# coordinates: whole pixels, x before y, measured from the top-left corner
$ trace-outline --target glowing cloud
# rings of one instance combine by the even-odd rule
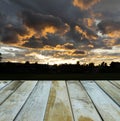
[[[92,27],[94,23],[94,20],[91,18],[84,18],[83,21],[85,24],[86,25],[89,27]]]
[[[98,25],[98,27],[100,31],[102,34],[106,34],[107,36],[115,39],[120,38],[120,22],[108,20],[109,21],[101,21]]]
[[[91,39],[92,40],[96,40],[97,39],[97,35],[94,34],[82,29],[80,26],[75,26],[75,30],[81,34],[82,34],[83,38],[85,38],[89,40]]]
[[[46,27],[42,30],[41,35],[42,33],[42,36],[46,37],[47,36],[47,32],[48,33],[54,34],[56,32],[56,28],[51,26],[52,27]]]
[[[99,0],[73,0],[73,5],[80,8],[82,10],[87,10],[97,3],[101,1]]]
[[[36,33],[33,29],[26,27],[27,33],[23,35],[19,35],[18,33],[17,37],[18,36],[19,43],[17,44],[22,45],[26,42],[24,41],[29,41],[27,40],[36,34]]]

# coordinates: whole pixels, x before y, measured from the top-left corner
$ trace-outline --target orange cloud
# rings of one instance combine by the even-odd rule
[[[90,48],[94,48],[94,45],[90,44],[87,46]]]
[[[80,26],[75,26],[75,30],[81,34],[82,34],[83,37],[89,40],[92,39],[92,40],[96,40],[97,38],[97,36],[93,34],[88,33],[85,29],[84,31]]]
[[[41,32],[41,36],[46,37],[48,33],[54,34],[57,30],[55,27],[51,26],[47,27],[45,27]]]
[[[111,39],[105,39],[103,40],[104,44],[108,47],[111,47],[115,45],[117,41],[118,40],[113,39],[109,40]]]
[[[120,31],[114,31],[107,34],[107,35],[112,38],[116,38],[114,39],[120,38]]]
[[[69,25],[65,24],[66,28],[61,28],[61,29],[51,25],[52,26],[46,26],[39,31],[38,31],[34,29],[24,25],[25,29],[26,29],[27,33],[23,35],[17,34],[17,35],[19,42],[20,43],[15,43],[16,46],[16,44],[22,46],[20,45],[24,45],[27,41],[28,42],[30,38],[34,37],[34,38],[39,40],[43,37],[47,39],[48,39],[47,35],[50,34],[55,34],[55,33],[60,35],[61,36],[65,34],[65,33],[69,31]]]
[[[111,38],[118,39],[120,38],[120,22],[119,21],[115,21],[108,20],[104,21],[103,21],[98,24],[98,27],[101,33],[106,35]]]
[[[91,18],[84,18],[83,21],[85,24],[86,25],[89,27],[93,26],[94,22],[95,21]]]
[[[69,25],[65,23],[64,27],[62,28],[58,28],[54,26],[45,26],[44,29],[41,30],[41,36],[43,37],[47,37],[48,32],[49,33],[53,34],[58,33],[61,35],[63,35],[69,31],[70,29]]]
[[[29,41],[27,40],[36,34],[35,30],[33,30],[33,29],[26,26],[25,29],[26,27],[27,33],[28,34],[21,35],[19,34],[17,35],[19,40],[20,40],[19,45],[25,44],[24,43],[25,41]]]
[[[45,45],[42,49],[41,47],[41,50],[49,50],[62,51],[74,51],[75,49],[74,45],[71,43],[66,43],[62,45],[59,44],[54,47],[49,45]]]
[[[99,0],[73,0],[73,5],[77,7],[78,7],[83,10],[87,10],[97,3],[101,1]]]

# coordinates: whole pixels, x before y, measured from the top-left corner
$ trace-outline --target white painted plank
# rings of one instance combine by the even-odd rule
[[[14,81],[10,83],[5,87],[1,90],[0,91],[0,104],[2,104],[14,91],[24,82],[22,81]]]
[[[73,113],[74,113],[75,121],[102,121],[92,102],[86,92],[82,85],[81,85],[79,81],[68,81],[67,83],[69,92],[72,105]]]
[[[109,81],[116,86],[116,87],[120,89],[120,81]]]
[[[86,89],[93,101],[99,111],[101,115],[104,120],[105,121],[120,121],[120,107],[112,101],[110,97],[109,99],[109,96],[104,93],[103,90],[100,89],[97,84],[94,83],[96,82],[91,82],[86,81],[82,82],[82,83]]]
[[[14,121],[43,121],[46,108],[49,94],[51,85],[51,81],[39,81],[37,85],[34,89],[26,103],[23,108],[20,112],[19,114]]]
[[[23,83],[15,92],[15,93],[12,94],[0,107],[0,121],[13,121],[13,120],[23,105],[30,94],[35,86],[37,82],[38,81],[27,81]]]
[[[45,116],[44,121],[73,121],[73,118],[71,109],[68,95],[66,86],[65,81],[54,81],[53,80],[52,85],[49,98],[47,107]]]
[[[107,81],[96,81],[96,82],[108,95],[112,97],[112,99],[116,101],[119,106],[120,106],[120,89],[115,86],[109,82]]]

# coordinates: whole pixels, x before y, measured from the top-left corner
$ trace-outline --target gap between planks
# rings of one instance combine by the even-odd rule
[[[79,81],[68,81],[67,83],[69,92],[70,94],[70,98],[72,105],[73,112],[75,119],[75,121],[102,121],[102,120],[97,111],[96,108],[95,108],[93,103],[89,97],[86,91],[82,85]]]
[[[112,100],[111,99],[95,82],[90,82],[90,81],[88,82],[82,81],[82,83],[90,96],[94,102],[94,103],[98,109],[100,113],[104,120],[105,121],[120,121],[120,107]]]
[[[34,88],[37,82],[38,81],[27,81],[23,83],[15,92],[15,93],[12,94],[0,107],[0,121],[13,121],[16,116],[17,115],[19,111],[22,107],[24,104],[26,100],[27,99]]]
[[[52,82],[52,86],[51,88],[49,97],[47,106],[45,114],[44,121],[74,121],[72,113],[70,104],[68,95],[66,86],[65,81],[54,81]]]

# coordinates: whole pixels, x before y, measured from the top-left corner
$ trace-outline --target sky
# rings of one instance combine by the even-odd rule
[[[103,61],[109,64],[113,61],[116,62],[120,61],[120,6],[120,0],[60,0],[0,0],[0,53],[2,53],[2,61],[5,62],[11,61],[12,62],[24,62],[28,61],[32,63],[37,62],[43,64],[55,64],[70,63],[75,64],[78,60],[81,64],[88,63],[95,63],[96,65],[102,63]]]

